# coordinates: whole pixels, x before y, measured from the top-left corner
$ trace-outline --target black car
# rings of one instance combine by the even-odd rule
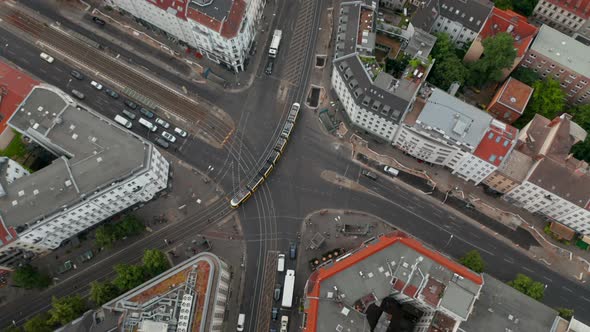
[[[274,293],[273,297],[275,301],[279,301],[281,296],[281,286],[280,284],[276,284],[275,286]]]
[[[71,74],[71,76],[79,80],[83,80],[84,79],[84,75],[79,72],[75,70],[72,70],[70,74]]]
[[[103,26],[107,23],[105,21],[97,17],[92,17],[92,19],[95,23],[99,25]]]
[[[265,72],[267,75],[271,75],[273,70],[274,63],[273,61],[269,61],[267,64],[265,71]]]
[[[105,93],[114,99],[118,99],[119,98],[119,94],[116,92],[108,88],[105,88]]]
[[[278,319],[279,312],[278,308],[274,307],[272,309],[272,320],[275,321]]]
[[[125,100],[124,103],[126,106],[134,110],[138,108],[138,105],[135,103],[129,100]]]
[[[291,242],[289,251],[290,259],[296,259],[297,244],[295,242]]]
[[[145,108],[141,107],[139,110],[140,113],[146,117],[150,119],[154,118],[154,113],[150,111]]]
[[[156,144],[157,144],[163,148],[167,149],[169,147],[169,143],[165,140],[164,139],[159,137],[155,140]]]

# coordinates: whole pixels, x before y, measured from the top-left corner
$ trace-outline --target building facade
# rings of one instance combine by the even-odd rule
[[[153,145],[92,111],[79,105],[68,95],[54,87],[42,84],[34,88],[8,122],[12,128],[30,138],[56,156],[55,160],[48,166],[30,175],[20,177],[11,183],[2,183],[4,194],[0,199],[0,264],[9,265],[6,260],[20,252],[44,253],[57,248],[65,240],[106,219],[136,204],[149,201],[159,192],[166,188],[168,183],[169,163]]]
[[[590,23],[588,20],[590,16],[590,0],[569,1],[551,0],[540,0],[535,7],[532,15],[534,19],[558,30],[569,36],[573,36],[586,44],[590,44]]]
[[[244,64],[248,55],[256,34],[256,26],[262,14],[266,0],[185,0],[158,1],[140,0],[108,0],[114,6],[134,16],[142,23],[158,29],[167,34],[171,38],[191,47],[215,62],[224,64],[229,68],[238,71],[244,70]]]
[[[521,61],[520,66],[531,69],[544,78],[551,78],[560,82],[560,86],[565,93],[567,97],[568,102],[572,104],[586,104],[590,102],[590,63],[588,62],[586,54],[590,53],[590,47],[544,24],[539,30],[538,34],[523,60]]]

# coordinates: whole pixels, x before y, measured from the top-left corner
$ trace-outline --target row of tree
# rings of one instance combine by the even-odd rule
[[[447,33],[436,33],[437,41],[432,50],[431,55],[436,61],[428,77],[429,82],[446,91],[454,81],[461,85],[466,84],[470,86],[480,87],[489,82],[499,82],[502,78],[502,70],[511,67],[517,54],[513,44],[515,39],[508,33],[503,32],[483,40],[482,44],[484,48],[483,55],[479,60],[471,63],[464,63],[461,58],[463,54],[461,50],[456,49],[450,37]]]
[[[120,264],[114,267],[117,274],[113,282],[106,282],[102,283],[94,281],[91,285],[90,298],[94,304],[99,306],[127,291],[140,285],[144,282],[169,269],[170,265],[164,253],[158,250],[145,250],[141,264],[134,265]],[[83,298],[77,295],[60,298],[52,298],[52,306],[48,313],[36,315],[25,323],[22,330],[19,328],[11,328],[10,331],[39,332],[52,331],[57,327],[68,323],[82,315],[89,307],[89,303]]]
[[[126,237],[140,234],[145,228],[142,222],[134,215],[125,215],[122,220],[115,223],[108,223],[98,227],[95,233],[95,239],[97,247],[111,247],[113,243]]]

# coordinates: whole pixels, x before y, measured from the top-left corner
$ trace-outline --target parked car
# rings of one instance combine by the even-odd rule
[[[73,264],[71,260],[67,260],[69,261],[64,262],[64,264],[59,266],[58,270],[58,274],[62,274],[66,272],[71,270],[73,268]]]
[[[114,99],[118,99],[119,98],[119,94],[116,92],[108,88],[105,88],[105,93]]]
[[[164,120],[160,118],[156,118],[155,122],[161,126],[166,129],[170,127],[170,124]]]
[[[269,60],[266,67],[265,72],[267,75],[271,75],[273,70],[274,62],[270,60]]]
[[[140,113],[146,117],[150,119],[154,118],[155,114],[154,113],[150,111],[145,108],[141,107],[139,110]]]
[[[40,57],[44,60],[49,63],[53,63],[54,62],[54,58],[46,53],[42,52],[41,54],[40,52]]]
[[[159,137],[155,139],[156,144],[157,144],[163,148],[167,149],[169,147],[169,143],[167,141],[162,138]]]
[[[187,137],[187,132],[177,127],[174,130],[175,133],[179,135],[179,136],[183,138]]]
[[[135,120],[137,115],[132,112],[124,109],[125,110],[122,110],[123,115],[124,115],[131,120]]]
[[[82,263],[86,262],[90,260],[94,257],[93,254],[92,250],[88,250],[77,257],[77,261],[80,263]]]
[[[275,301],[279,301],[281,298],[281,286],[280,284],[276,284],[275,286],[274,293],[273,297]]]
[[[388,166],[384,166],[384,172],[385,172],[390,175],[394,176],[398,176],[399,172],[398,170],[392,167]]]
[[[237,327],[237,331],[242,332],[240,331],[244,331],[245,319],[245,314],[241,313],[240,313],[238,317]]]
[[[103,85],[95,81],[91,81],[91,83],[90,83],[95,89],[99,90],[99,91],[103,89]]]
[[[77,90],[73,89],[72,91],[71,89],[71,94],[78,99],[83,100],[85,97],[85,95],[81,92]]]
[[[273,307],[271,313],[272,320],[275,321],[278,319],[279,311],[279,309],[275,307]]]
[[[291,242],[289,251],[290,259],[296,259],[297,244],[295,242]]]
[[[134,110],[138,108],[138,105],[135,103],[127,99],[124,102],[125,105],[130,108]]]
[[[92,17],[92,19],[95,23],[99,25],[103,26],[107,23],[105,21],[97,17]]]
[[[364,169],[361,172],[361,174],[371,179],[372,180],[376,181],[378,178],[377,174],[374,173],[368,170]]]
[[[79,80],[83,80],[84,79],[84,75],[79,72],[75,70],[72,70],[70,74],[71,74],[71,76]]]
[[[176,137],[173,135],[165,131],[162,131],[161,136],[163,137],[170,142],[173,143],[176,141]]]
[[[283,332],[288,332],[288,323],[289,319],[288,316],[283,315],[281,318],[281,326],[280,331]]]

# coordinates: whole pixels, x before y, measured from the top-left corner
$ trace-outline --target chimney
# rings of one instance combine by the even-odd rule
[[[580,162],[574,171],[574,175],[578,176],[582,176],[587,174],[588,172],[588,163],[587,163],[584,161],[580,161]]]

